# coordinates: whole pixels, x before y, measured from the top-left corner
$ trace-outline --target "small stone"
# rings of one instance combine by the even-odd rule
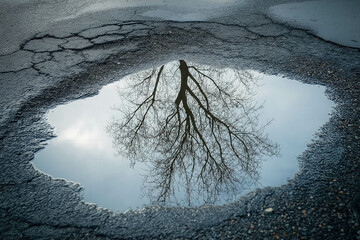
[[[264,210],[266,213],[272,213],[273,212],[273,208],[268,208]]]

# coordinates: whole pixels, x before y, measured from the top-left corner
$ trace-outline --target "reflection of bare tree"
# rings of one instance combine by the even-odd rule
[[[151,169],[148,178],[150,186],[150,193],[156,197],[157,202],[165,202],[173,196],[177,186],[185,187],[189,204],[192,193],[196,192],[208,202],[215,202],[219,195],[224,193],[229,197],[241,190],[241,186],[250,179],[256,179],[258,174],[257,168],[262,154],[272,155],[276,153],[276,145],[272,144],[263,133],[263,127],[259,127],[257,121],[259,108],[252,103],[253,92],[251,88],[251,83],[255,78],[248,72],[217,70],[187,64],[183,59],[176,63],[162,66],[158,69],[150,70],[129,79],[128,86],[119,93],[131,106],[119,108],[124,113],[124,118],[109,125],[109,130],[114,138],[114,144],[120,154],[124,153],[131,158],[134,165],[136,161],[146,161]]]

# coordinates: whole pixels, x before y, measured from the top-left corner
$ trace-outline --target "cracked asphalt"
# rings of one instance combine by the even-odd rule
[[[360,49],[344,47],[318,38],[309,31],[274,22],[261,11],[251,8],[243,10],[244,18],[236,18],[237,11],[227,18],[201,22],[182,22],[151,20],[124,20],[104,22],[66,33],[53,31],[38,33],[22,42],[16,51],[0,54],[0,239],[264,239],[360,239],[360,97]],[[194,208],[157,206],[121,213],[117,213],[85,203],[81,197],[81,186],[61,179],[54,179],[34,169],[31,163],[34,153],[45,146],[45,141],[53,137],[53,131],[44,118],[46,112],[59,104],[97,94],[101,87],[131,73],[178,59],[182,59],[221,68],[252,69],[271,74],[277,74],[310,84],[325,85],[327,96],[337,104],[329,119],[318,131],[306,150],[299,158],[301,171],[285,185],[280,187],[259,189],[230,204],[222,206],[206,206]],[[264,210],[269,208],[274,209],[269,214]]]

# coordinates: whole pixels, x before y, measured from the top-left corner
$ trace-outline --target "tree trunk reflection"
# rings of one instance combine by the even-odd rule
[[[277,153],[277,145],[272,143],[264,133],[264,126],[258,125],[259,108],[253,102],[254,92],[252,88],[255,80],[250,72],[233,70],[227,71],[187,64],[184,60],[180,60],[176,63],[162,66],[158,69],[147,71],[129,78],[126,88],[120,90],[119,94],[127,103],[117,108],[123,113],[124,118],[113,121],[108,127],[109,132],[113,135],[114,145],[118,153],[130,158],[133,165],[138,161],[146,162],[150,169],[145,183],[147,192],[157,203],[165,203],[170,201],[179,187],[186,189],[187,201],[190,206],[192,197],[197,196],[209,203],[215,202],[220,196],[230,198],[236,196],[242,189],[244,185],[254,181],[258,178],[258,168],[262,155],[272,155]]]

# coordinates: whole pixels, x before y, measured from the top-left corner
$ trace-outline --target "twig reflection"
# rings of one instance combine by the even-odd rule
[[[194,195],[201,197],[206,202],[212,203],[218,200],[219,196],[230,198],[236,196],[241,190],[244,184],[254,181],[258,178],[258,171],[261,155],[272,155],[277,153],[277,146],[271,142],[263,132],[265,126],[258,126],[259,108],[253,102],[254,92],[252,88],[255,80],[251,72],[231,70],[222,70],[188,64],[183,60],[162,66],[160,68],[147,71],[129,78],[125,88],[120,90],[120,95],[128,104],[117,108],[123,113],[124,117],[111,123],[108,128],[113,136],[114,144],[118,153],[130,158],[133,165],[138,161],[146,162],[150,168],[146,181],[147,192],[157,203],[166,203],[174,197],[177,189],[183,187],[186,192],[186,198],[189,206]]]

